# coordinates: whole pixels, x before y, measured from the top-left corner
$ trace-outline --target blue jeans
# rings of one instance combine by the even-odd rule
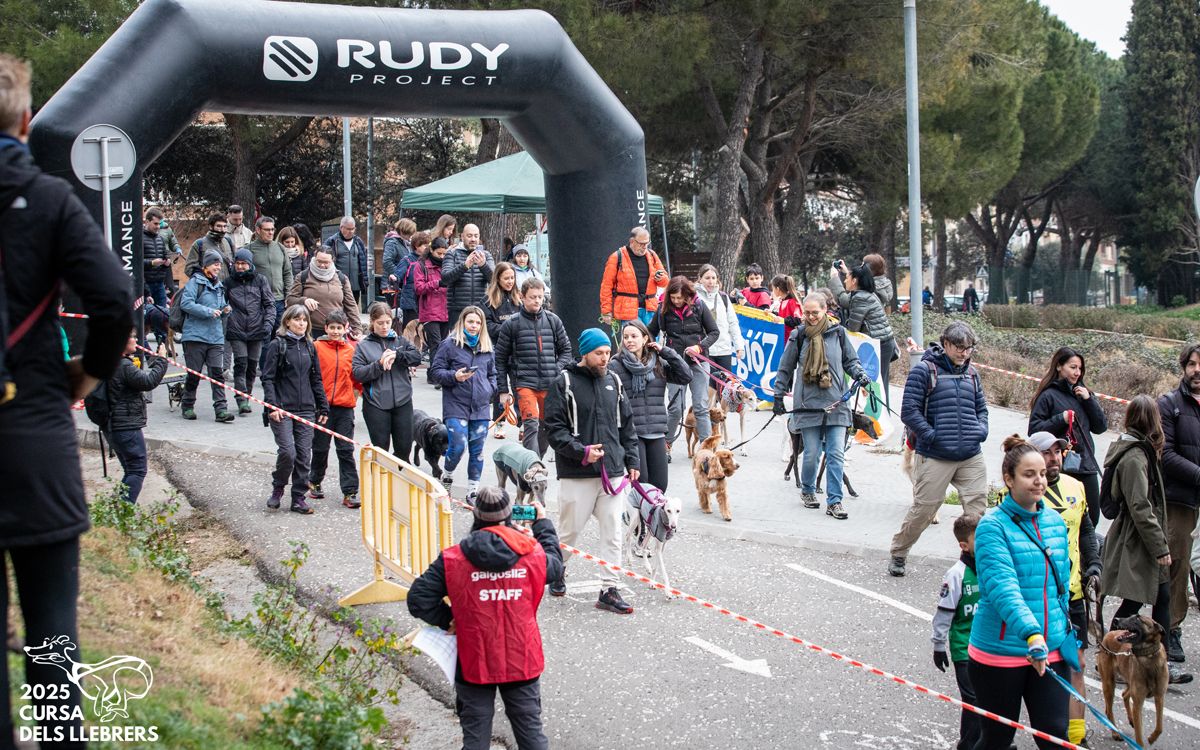
[[[458,464],[464,452],[469,446],[468,481],[479,481],[483,468],[483,449],[487,434],[487,427],[489,423],[488,419],[468,420],[457,418],[446,418],[445,422],[449,435],[449,446],[444,458],[444,471],[451,474]]]
[[[812,494],[816,491],[816,477],[822,452],[826,455],[825,487],[827,504],[831,505],[842,500],[844,445],[847,429],[845,425],[827,425],[805,428],[801,430],[804,446],[801,476],[802,492]]]
[[[147,452],[142,429],[114,431],[109,433],[109,439],[113,449],[116,453],[124,472],[122,482],[127,488],[126,499],[132,503],[137,503],[147,472]]]

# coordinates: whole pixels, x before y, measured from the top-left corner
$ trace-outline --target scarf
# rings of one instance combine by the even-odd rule
[[[623,348],[618,357],[633,379],[629,390],[636,394],[641,394],[645,392],[648,382],[652,379],[654,371],[657,365],[657,354],[651,350],[648,362],[643,364],[639,358]]]
[[[474,348],[478,345],[479,339],[479,333],[473,334],[464,331],[463,333],[465,341],[469,347]]]
[[[827,316],[823,316],[817,324],[807,323],[803,329],[804,336],[808,339],[809,345],[805,353],[803,364],[802,376],[805,383],[819,385],[823,390],[832,387],[832,376],[830,372],[825,350],[823,335],[829,329],[831,322]]]
[[[292,247],[281,245],[289,259],[293,259],[300,256],[303,250],[303,246],[299,242],[296,246]]]
[[[316,263],[315,257],[309,264],[310,274],[319,281],[324,282],[330,282],[335,278],[337,271],[335,266],[331,266],[326,269],[321,269]]]

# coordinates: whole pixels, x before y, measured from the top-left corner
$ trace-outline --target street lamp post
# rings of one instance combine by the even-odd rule
[[[916,27],[916,0],[904,0],[904,20],[906,87],[907,150],[908,162],[910,270],[909,294],[912,338],[920,346],[924,346],[923,325],[923,308],[920,295],[923,288],[923,251],[921,218],[919,131],[919,120]],[[916,365],[920,355],[914,354],[911,358],[911,365]]]

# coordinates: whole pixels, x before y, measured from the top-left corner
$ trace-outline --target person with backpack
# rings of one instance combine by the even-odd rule
[[[407,339],[395,333],[391,310],[385,302],[375,302],[367,309],[370,322],[369,334],[357,345],[352,361],[352,376],[365,388],[362,409],[371,443],[385,451],[389,451],[403,461],[408,461],[413,435],[413,390],[409,369],[420,364],[422,355]]]
[[[224,262],[216,251],[207,251],[199,270],[193,274],[180,294],[179,309],[184,316],[182,340],[186,367],[197,373],[206,368],[211,382],[212,397],[216,421],[223,423],[233,422],[236,418],[226,407],[224,370],[222,361],[225,344],[224,322],[232,311],[227,303],[224,284],[219,279]],[[195,420],[196,391],[200,380],[199,375],[189,372],[185,379],[181,409],[182,417],[187,420]]]
[[[309,425],[283,415],[279,409],[322,425],[327,424],[329,411],[318,356],[309,335],[309,313],[303,305],[292,305],[285,310],[276,336],[269,345],[262,380],[265,401],[272,406],[268,408],[269,423],[277,446],[277,460],[272,476],[272,491],[266,506],[273,510],[278,508],[291,477],[291,511],[301,514],[311,514],[315,511],[305,500],[309,479],[314,428]]]
[[[431,358],[446,335],[448,324],[447,289],[442,282],[442,262],[447,252],[448,244],[444,238],[433,239],[430,245],[426,233],[418,233],[414,238],[414,247],[419,249],[429,244],[429,249],[415,266],[413,272],[416,292],[418,296],[419,320],[422,327],[426,350]]]
[[[422,256],[413,243],[413,239],[416,232],[416,224],[411,219],[403,218],[396,223],[393,231],[386,235],[384,243],[384,273],[392,287],[398,291],[394,305],[401,311],[401,330],[419,317],[418,299],[412,274],[413,266],[420,261]],[[427,248],[428,242],[423,247]]]
[[[97,400],[102,400],[107,411],[107,418],[101,428],[107,434],[124,472],[122,483],[126,487],[125,500],[136,504],[147,473],[147,454],[143,431],[147,422],[146,405],[144,394],[153,390],[160,384],[167,371],[167,361],[162,357],[166,345],[158,344],[158,356],[148,356],[147,369],[142,369],[137,354],[137,337],[135,328],[130,334],[123,356],[117,370],[98,391],[105,390],[103,394],[93,393]],[[85,398],[85,409],[89,406]],[[90,407],[87,414],[92,417]]]
[[[231,310],[225,336],[234,351],[234,387],[242,393],[251,393],[254,384],[260,361],[265,359],[263,355],[264,343],[270,339],[275,323],[277,306],[269,283],[263,274],[257,272],[250,249],[244,246],[235,253],[234,272],[227,283],[226,296]],[[249,399],[235,394],[239,415],[251,414]]]
[[[599,305],[601,319],[605,326],[636,319],[648,325],[659,308],[658,290],[667,286],[669,282],[668,274],[661,260],[650,247],[650,233],[645,227],[638,225],[631,229],[627,245],[619,248],[610,255],[606,262],[599,290]]]
[[[355,349],[354,342],[346,338],[348,322],[342,310],[332,310],[326,318],[325,334],[314,342],[321,370],[323,386],[329,405],[329,419],[326,425],[329,429],[349,439],[353,439],[355,430],[355,409],[362,387],[353,378],[352,360]],[[321,486],[326,472],[331,441],[336,440],[335,448],[339,466],[339,483],[342,494],[342,506],[356,510],[361,504],[358,497],[359,485],[354,444],[346,440],[338,439],[325,432],[315,431],[313,441],[313,458],[308,484],[310,498],[323,500],[324,494]]]
[[[441,479],[444,486],[450,489],[454,470],[469,446],[467,500],[469,504],[474,502],[483,468],[483,449],[487,436],[490,406],[496,392],[496,370],[491,341],[484,320],[484,311],[478,307],[472,306],[464,309],[450,334],[440,345],[430,361],[431,378],[442,386],[442,417],[450,436]]]
[[[1151,616],[1166,634],[1170,632],[1171,605],[1170,568],[1173,560],[1168,543],[1168,519],[1161,461],[1164,439],[1159,407],[1150,396],[1138,395],[1130,402],[1125,415],[1125,430],[1109,447],[1104,463],[1101,497],[1103,515],[1112,519],[1103,548],[1103,568],[1100,587],[1102,595],[1123,599],[1112,620],[1137,614],[1146,603],[1152,606]],[[1168,661],[1169,681],[1174,684],[1192,682],[1192,675],[1183,673],[1176,662]]]
[[[324,335],[325,318],[334,309],[341,309],[348,319],[351,338],[358,337],[360,329],[360,315],[348,277],[335,267],[332,253],[328,246],[321,245],[314,252],[308,268],[295,278],[286,300],[288,306],[302,304],[311,316],[311,332],[318,336]]]
[[[221,262],[218,277],[220,281],[226,280],[232,271],[235,251],[232,242],[227,235],[228,222],[223,214],[215,213],[208,217],[208,232],[195,241],[186,255],[184,272],[190,279],[201,267],[201,263],[210,251],[217,253]]]
[[[1028,430],[1030,434],[1045,431],[1066,441],[1063,472],[1084,485],[1091,525],[1098,524],[1100,516],[1099,490],[1100,469],[1096,459],[1092,434],[1101,435],[1107,430],[1107,419],[1099,401],[1084,384],[1086,365],[1083,355],[1068,347],[1061,347],[1052,355],[1048,370],[1039,383],[1030,404]]]
[[[743,359],[745,355],[745,344],[741,332],[740,324],[729,296],[720,290],[720,283],[716,268],[709,264],[704,264],[699,271],[696,287],[698,297],[712,312],[719,335],[717,339],[708,349],[708,356],[721,368],[726,371],[733,371],[733,358]],[[728,382],[730,378],[724,371],[718,370],[711,374],[717,380]]]
[[[986,462],[982,454],[982,446],[988,435],[988,410],[980,379],[970,360],[978,342],[975,332],[967,323],[955,321],[943,330],[939,343],[930,345],[918,365],[910,370],[904,389],[901,419],[906,429],[906,450],[910,450],[913,503],[891,543],[891,559],[887,570],[891,576],[905,576],[907,554],[934,518],[944,502],[947,488],[951,483],[958,490],[965,513],[984,515],[988,490]]]
[[[838,261],[839,265],[835,265],[830,274],[830,289],[836,300],[841,321],[848,331],[862,333],[879,341],[880,369],[885,405],[890,409],[890,363],[899,357],[894,332],[875,288],[875,278],[866,262],[852,269],[846,269],[844,262]],[[844,283],[842,277],[843,271],[846,275]]]
[[[698,443],[711,436],[712,427],[709,415],[709,365],[695,356],[705,354],[718,339],[720,334],[711,310],[699,300],[694,284],[684,276],[675,276],[668,284],[665,298],[647,327],[653,338],[663,333],[665,345],[675,350],[692,369],[692,379],[687,386],[672,384],[668,386],[669,403],[666,447],[669,461],[673,441],[685,411],[684,389],[690,392],[692,410],[695,418]]]

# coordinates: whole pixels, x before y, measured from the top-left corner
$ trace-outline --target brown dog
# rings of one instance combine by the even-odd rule
[[[1115,724],[1112,709],[1117,674],[1124,680],[1126,687],[1122,694],[1125,710],[1133,728],[1136,742],[1144,747],[1147,743],[1143,739],[1143,708],[1147,697],[1154,696],[1157,726],[1148,738],[1152,745],[1162,733],[1164,702],[1168,681],[1166,653],[1162,643],[1165,634],[1158,623],[1142,615],[1135,615],[1114,621],[1112,630],[1102,638],[1097,656],[1097,665],[1101,678],[1107,718]],[[1112,735],[1113,740],[1122,739],[1115,731]]]
[[[684,418],[683,427],[684,425],[688,455],[689,459],[694,456],[695,446],[699,439],[696,430],[696,418],[692,407],[689,407]],[[711,424],[713,436],[722,437],[726,418],[725,412],[721,405],[710,398],[709,416]]]
[[[734,474],[739,467],[732,452],[726,448],[719,448],[720,436],[715,434],[703,441],[693,457],[692,471],[702,512],[711,514],[710,493],[715,493],[720,513],[725,521],[732,521],[728,505],[727,488],[727,479]]]

